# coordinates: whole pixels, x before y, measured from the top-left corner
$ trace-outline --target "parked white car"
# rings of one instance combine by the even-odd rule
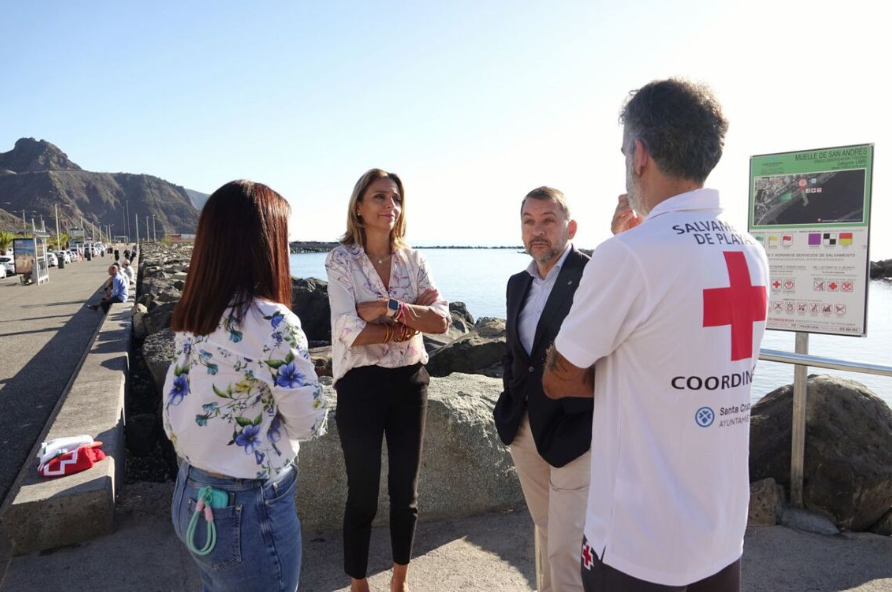
[[[58,259],[55,253],[49,252],[47,255],[48,262],[48,266],[53,267],[54,267],[58,266]]]
[[[15,269],[14,260],[12,256],[7,255],[5,256],[0,256],[0,264],[5,270],[7,276],[15,274]]]

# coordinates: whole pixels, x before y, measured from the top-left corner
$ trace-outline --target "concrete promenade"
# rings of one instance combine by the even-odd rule
[[[88,299],[99,300],[98,290],[107,276],[107,268],[114,258],[107,256],[66,265],[65,269],[50,268],[50,281],[41,285],[22,286],[17,275],[0,280],[0,400],[4,408],[0,416],[0,445],[3,461],[0,465],[0,504],[5,499],[23,463],[27,460],[33,446],[83,355],[85,348],[101,321],[102,313],[89,310],[84,305]]]
[[[125,487],[118,501],[118,522],[116,534],[70,548],[12,558],[4,578],[0,575],[0,592],[188,592],[202,589],[196,567],[170,527],[169,502],[173,485],[143,483]],[[750,529],[747,533],[742,576],[744,592],[892,592],[892,538],[869,534],[817,535],[777,526]],[[530,521],[526,511],[441,522],[419,523],[410,581],[413,592],[530,592],[535,590]],[[343,575],[340,532],[304,532],[301,589],[310,592],[348,592],[348,579]],[[374,529],[370,562],[370,580],[373,591],[389,591],[390,548],[387,527]]]

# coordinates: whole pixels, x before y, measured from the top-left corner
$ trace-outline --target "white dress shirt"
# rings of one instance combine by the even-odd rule
[[[521,343],[528,354],[531,354],[537,327],[542,313],[562,267],[571,249],[569,242],[563,253],[544,279],[540,277],[536,261],[532,261],[526,270],[533,278],[526,300],[519,314],[518,323],[518,332]]]

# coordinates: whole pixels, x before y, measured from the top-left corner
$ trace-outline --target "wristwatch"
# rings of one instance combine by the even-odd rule
[[[398,312],[399,312],[400,304],[398,300],[392,298],[388,300],[387,307],[387,316],[391,318],[395,317]]]

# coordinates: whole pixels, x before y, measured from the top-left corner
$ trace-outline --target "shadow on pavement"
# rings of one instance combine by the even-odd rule
[[[0,434],[2,434],[3,462],[0,466],[0,505],[4,501],[21,467],[29,458],[30,451],[42,432],[63,391],[80,362],[83,353],[102,317],[87,309],[81,309],[71,316],[70,320],[60,327],[6,334],[6,336],[55,331],[55,333],[36,355],[29,359],[20,370],[3,384],[4,413],[0,413]],[[25,305],[29,307],[54,306],[50,305]]]

